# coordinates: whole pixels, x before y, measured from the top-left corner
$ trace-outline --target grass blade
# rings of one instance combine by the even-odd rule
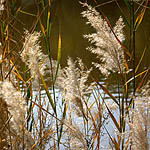
[[[105,104],[106,107],[108,111],[111,118],[119,132],[121,132],[120,129],[120,127],[116,120],[114,116],[111,112],[107,105]]]
[[[135,78],[136,78],[149,71],[149,69],[146,69],[146,70],[136,75]],[[129,83],[133,80],[134,80],[134,77],[130,78],[125,84],[125,85]]]
[[[146,0],[146,2],[145,6],[140,13],[136,19],[134,26],[135,30],[136,31],[141,23],[143,19],[148,3],[148,0]]]
[[[40,75],[41,79],[44,86],[44,88],[48,97],[50,103],[54,112],[56,113],[56,108],[54,104],[53,100],[50,94],[47,86],[43,76],[42,75],[41,73]]]
[[[135,70],[135,74],[136,73],[142,61],[145,54],[146,48],[145,46],[145,48],[140,59],[138,64]]]
[[[57,65],[56,72],[54,80],[54,84],[55,82],[57,77],[60,64],[61,56],[61,34],[59,34],[58,46],[58,50],[57,61]]]
[[[19,79],[25,83],[26,83],[22,77],[17,69],[11,59],[10,62],[12,65],[13,65],[16,72],[12,71]]]
[[[65,106],[67,105],[65,104],[63,115],[62,120],[60,121],[62,121],[60,129],[60,133],[58,139],[58,144],[59,146],[62,135],[63,129],[63,124],[64,126],[63,121],[65,120],[67,109],[69,107]]]
[[[104,90],[102,91],[106,91],[104,92],[110,96],[110,98],[112,98],[112,99],[119,107],[119,104],[115,97],[106,89],[103,85],[98,82],[96,83]]]

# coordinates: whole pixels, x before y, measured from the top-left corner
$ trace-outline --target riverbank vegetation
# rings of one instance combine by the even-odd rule
[[[62,33],[60,23],[57,44],[57,59],[53,60],[50,40],[51,36],[51,27],[53,23],[51,16],[51,10],[55,1],[47,0],[35,0],[34,3],[36,10],[36,14],[25,11],[17,0],[0,0],[0,149],[21,150],[39,149],[42,150],[54,149],[59,150],[92,150],[96,149],[129,150],[148,150],[150,146],[150,82],[148,78],[150,68],[143,68],[143,71],[139,70],[141,64],[144,58],[145,53],[148,49],[144,49],[138,61],[135,61],[136,57],[136,32],[141,25],[146,11],[149,10],[149,5],[148,0],[144,1],[124,0],[123,2],[127,8],[129,13],[127,18],[117,0],[100,3],[98,1],[86,2],[79,2],[83,10],[80,15],[86,20],[87,26],[91,26],[94,32],[82,36],[88,41],[90,46],[87,46],[87,50],[95,57],[95,61],[91,62],[92,66],[90,69],[84,63],[81,58],[74,59],[68,56],[66,67],[61,67],[62,55]],[[107,4],[114,3],[120,8],[120,16],[113,25],[100,8]],[[24,23],[19,20],[20,14],[34,17],[33,23],[30,29],[23,28]],[[115,80],[114,88],[118,92],[114,95],[108,87],[110,76]],[[95,67],[101,76],[103,76],[103,82],[97,79],[94,74]],[[128,31],[129,35],[125,36],[124,30],[125,26]],[[17,27],[18,22],[20,24],[18,29]]]

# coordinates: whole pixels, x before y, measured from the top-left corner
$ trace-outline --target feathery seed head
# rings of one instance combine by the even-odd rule
[[[70,143],[71,150],[75,150],[79,149],[82,150],[86,150],[88,149],[87,144],[85,137],[85,136],[82,132],[82,131],[81,127],[79,123],[77,124],[73,123],[75,124],[70,123],[70,120],[68,124],[69,127],[71,127],[66,129],[67,133],[66,131],[68,137],[70,138],[69,145]]]
[[[27,110],[27,107],[25,99],[22,96],[20,91],[17,91],[11,82],[6,80],[2,82],[0,82],[0,98],[4,101],[6,102],[8,110],[10,114],[9,129],[10,133],[6,132],[7,138],[7,144],[11,144],[14,150],[15,149],[22,149],[22,144],[20,144],[20,140],[23,136],[25,147],[28,149],[32,147],[33,143],[34,143],[32,138],[29,132],[24,128],[25,118],[25,114]],[[10,139],[9,135],[10,137],[11,135],[11,141]],[[16,142],[16,138],[17,136],[17,140]],[[11,133],[13,134],[10,134]]]
[[[11,121],[12,125],[15,130],[15,131],[19,133],[20,129],[21,129],[23,124],[25,120],[24,121],[24,117],[26,110],[26,103],[20,92],[15,89],[11,82],[7,81],[3,81],[5,82],[0,82],[0,86],[1,90],[0,93],[0,97],[4,99],[8,106],[8,110],[12,116]]]
[[[5,0],[0,0],[0,14],[2,10],[3,12],[4,8],[4,4]]]
[[[87,35],[83,36],[86,38],[93,44],[94,44],[94,48],[93,46],[86,48],[93,53],[96,54],[102,63],[103,64],[93,63],[99,69],[103,75],[107,76],[111,73],[109,72],[123,72],[124,67],[123,66],[123,59],[124,53],[120,44],[116,38],[115,35],[116,35],[120,42],[123,42],[125,39],[123,32],[124,25],[122,17],[120,17],[116,23],[116,25],[113,29],[114,33],[111,30],[107,23],[100,15],[96,10],[87,4],[84,4],[82,5],[87,7],[87,10],[82,12],[82,16],[87,18],[88,22],[87,23],[91,25],[96,31],[96,33],[94,33]]]
[[[150,149],[150,116],[150,80],[143,88],[141,94],[143,95],[141,96],[136,97],[135,102],[137,101],[141,101],[141,103],[136,103],[136,107],[133,111],[133,123],[129,123],[131,131],[131,136],[133,143],[133,149],[137,150],[144,149],[142,150],[146,150]]]
[[[76,113],[79,108],[78,115],[80,111],[80,113],[84,113],[84,107],[83,102],[87,97],[90,94],[91,90],[91,86],[89,86],[86,84],[89,74],[91,70],[85,70],[84,66],[81,59],[78,59],[78,60],[74,62],[71,58],[68,58],[67,64],[69,65],[66,68],[62,69],[62,71],[61,75],[57,78],[58,82],[58,86],[63,92],[64,99],[72,101],[71,102],[72,108],[76,108]],[[76,107],[72,106],[74,105],[78,107]],[[75,66],[79,65],[78,66],[78,67]]]
[[[46,61],[46,57],[41,51],[41,46],[39,44],[40,33],[39,32],[35,32],[31,34],[27,31],[25,33],[25,39],[23,52],[21,54],[22,61],[26,63],[28,66],[30,70],[32,77],[36,78],[35,79],[35,80],[39,78],[39,73],[43,75],[44,75],[46,67],[47,63],[46,65],[45,59]]]

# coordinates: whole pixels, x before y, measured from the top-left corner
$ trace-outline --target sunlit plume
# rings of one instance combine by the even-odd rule
[[[12,116],[11,122],[12,120],[14,130],[18,132],[21,128],[25,120],[24,118],[26,110],[27,106],[26,108],[26,103],[24,98],[22,97],[21,92],[16,90],[12,84],[12,83],[8,81],[3,81],[5,82],[0,82],[0,86],[1,90],[0,93],[2,98],[4,99],[8,106],[8,110]]]
[[[33,78],[36,80],[39,78],[39,73],[43,75],[44,75],[46,67],[46,58],[48,57],[41,52],[41,47],[39,42],[40,34],[39,32],[35,32],[31,34],[27,31],[25,33],[25,40],[22,53],[21,54],[22,61],[26,63],[28,66],[28,67],[30,70],[32,77]]]
[[[150,116],[150,80],[143,88],[141,92],[141,96],[137,96],[135,99],[135,103],[136,105],[134,110],[133,111],[133,123],[129,123],[131,130],[130,129],[131,135],[131,139],[133,143],[133,149],[136,150],[142,150],[140,149],[146,150],[150,149]]]
[[[89,51],[97,55],[97,57],[100,61],[102,63],[92,63],[99,69],[103,75],[107,76],[111,73],[109,72],[117,72],[121,73],[122,72],[124,68],[123,61],[124,53],[122,47],[118,41],[123,42],[125,39],[123,32],[124,25],[122,17],[120,17],[116,23],[115,27],[113,29],[113,33],[112,31],[108,24],[106,20],[102,18],[102,16],[95,9],[88,5],[89,4],[84,3],[83,6],[88,8],[87,9],[87,10],[82,12],[82,16],[88,19],[87,24],[90,24],[96,31],[96,33],[89,34],[83,36],[86,38],[90,41],[93,46],[87,48]]]
[[[15,146],[16,137],[21,138],[24,136],[24,143],[26,146],[27,147],[31,147],[33,144],[34,143],[32,138],[29,132],[26,130],[25,125],[25,116],[27,109],[26,101],[25,100],[22,96],[21,92],[17,90],[16,89],[10,81],[2,81],[4,82],[0,82],[0,98],[3,99],[6,103],[8,110],[9,114],[8,117],[10,118],[9,123],[9,131],[7,134],[8,138],[7,136],[8,143],[10,143],[14,144],[14,148]],[[22,149],[22,145],[19,144],[18,147],[19,145],[18,149]],[[10,139],[10,135],[11,137],[11,142]]]
[[[5,0],[0,0],[0,14],[2,10],[3,12],[4,8],[4,4]]]
[[[89,94],[90,94],[91,90],[90,84],[89,87],[86,82],[87,82],[88,77],[91,70],[86,70],[81,60],[82,59],[78,59],[78,60],[74,62],[71,58],[68,58],[67,65],[68,63],[68,66],[62,70],[62,72],[60,76],[58,77],[57,82],[58,86],[63,92],[64,99],[71,101],[72,107],[73,109],[74,107],[75,111],[78,115],[81,114],[83,115],[84,111],[84,101]],[[75,66],[79,65],[78,66],[78,67]]]

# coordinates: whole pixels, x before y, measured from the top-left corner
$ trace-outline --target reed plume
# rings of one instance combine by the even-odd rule
[[[24,99],[19,91],[16,91],[16,90],[13,86],[11,82],[7,81],[3,81],[5,82],[1,82],[1,95],[3,99],[4,99],[8,106],[8,110],[12,116],[13,127],[16,132],[19,132],[21,127],[25,120],[24,119],[25,114],[26,110],[26,103]]]
[[[136,107],[133,111],[133,123],[131,123],[129,124],[131,129],[131,138],[133,142],[133,149],[136,150],[149,150],[150,148],[150,80],[143,88],[141,92],[141,96],[137,96],[135,100],[136,106]]]
[[[86,38],[90,41],[93,46],[87,48],[90,52],[96,54],[98,59],[103,63],[101,64],[93,62],[94,65],[100,70],[103,75],[107,76],[111,73],[109,72],[119,72],[119,73],[123,72],[123,59],[124,53],[122,48],[115,36],[122,42],[125,40],[125,35],[124,37],[123,31],[124,25],[122,17],[120,17],[116,23],[115,27],[113,29],[115,35],[113,34],[112,30],[111,29],[108,25],[108,24],[96,10],[97,9],[93,8],[84,2],[83,6],[88,8],[87,9],[87,10],[82,12],[82,16],[88,19],[87,24],[90,24],[96,31],[96,33],[89,34],[83,36]]]
[[[43,75],[45,74],[46,65],[46,58],[48,57],[41,52],[41,48],[39,40],[40,36],[40,33],[35,31],[35,32],[31,34],[27,31],[25,33],[25,40],[22,53],[21,52],[21,57],[22,61],[26,63],[29,66],[27,67],[31,70],[30,71],[33,79],[34,77],[35,81],[37,81],[39,77],[39,73]]]
[[[67,64],[69,65],[63,69],[61,74],[58,78],[57,84],[59,88],[63,91],[63,96],[66,101],[71,101],[71,104],[74,111],[75,109],[76,115],[77,113],[80,117],[81,116],[84,114],[84,101],[89,94],[90,94],[91,90],[91,86],[89,86],[86,84],[89,74],[91,70],[85,70],[85,68],[81,59],[78,59],[78,60],[74,62],[71,58],[68,58]],[[79,67],[76,67],[77,66]]]
[[[86,150],[88,149],[87,144],[87,140],[86,142],[85,136],[81,131],[81,127],[78,126],[80,125],[73,124],[75,125],[70,124],[69,126],[71,127],[71,131],[68,127],[67,132],[67,133],[70,139],[69,141],[71,150],[75,150],[79,149],[82,150]]]
[[[2,10],[3,12],[4,8],[4,4],[5,0],[0,0],[0,15]]]
[[[2,81],[4,82],[0,82],[0,97],[6,104],[8,109],[9,115],[8,114],[10,120],[9,121],[9,129],[7,132],[7,139],[5,139],[5,141],[7,140],[7,143],[11,145],[14,148],[12,149],[17,149],[22,148],[22,144],[20,143],[24,143],[25,147],[29,147],[28,148],[32,146],[34,142],[33,141],[30,134],[29,134],[24,125],[25,121],[25,115],[27,108],[25,99],[22,97],[21,92],[16,90],[16,89],[10,81]],[[11,136],[11,141],[10,139]]]

